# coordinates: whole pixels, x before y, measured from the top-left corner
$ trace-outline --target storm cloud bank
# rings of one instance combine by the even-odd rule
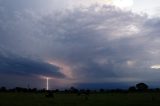
[[[48,76],[60,79],[71,81],[75,83],[133,83],[142,81],[149,82],[158,81],[159,77],[160,71],[149,68],[153,65],[160,64],[160,60],[158,59],[160,52],[160,38],[159,34],[160,26],[160,18],[148,18],[147,15],[138,15],[129,11],[122,10],[113,6],[105,5],[101,6],[96,4],[89,7],[75,8],[71,10],[59,11],[45,15],[36,13],[36,12],[27,10],[21,11],[14,11],[11,18],[4,8],[0,8],[0,73],[6,74],[27,75],[37,75]]]

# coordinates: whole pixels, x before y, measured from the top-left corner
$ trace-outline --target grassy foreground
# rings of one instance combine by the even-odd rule
[[[46,98],[44,94],[28,93],[0,93],[0,106],[160,106],[160,93],[123,93],[115,93],[97,94],[90,94],[88,97],[88,99],[85,98],[85,95],[81,95],[79,96],[76,94],[55,94],[55,97],[53,98]]]

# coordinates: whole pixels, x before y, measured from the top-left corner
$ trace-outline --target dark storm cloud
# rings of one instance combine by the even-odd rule
[[[3,69],[2,73],[7,72],[3,70],[9,70],[8,74],[9,73],[19,73],[38,74],[42,74],[58,76],[64,76],[60,73],[56,71],[61,70],[56,66],[51,66],[44,62],[49,58],[55,62],[58,60],[65,63],[73,70],[70,70],[74,76],[74,80],[78,82],[86,82],[90,83],[99,82],[101,83],[106,82],[127,82],[148,81],[152,81],[157,78],[158,80],[160,72],[149,68],[150,66],[156,64],[160,64],[160,60],[158,58],[160,53],[159,48],[160,50],[159,33],[160,24],[159,18],[154,18],[150,19],[146,16],[141,16],[133,13],[129,11],[124,11],[119,9],[112,6],[105,6],[93,5],[87,8],[76,8],[72,10],[67,10],[62,12],[58,12],[46,15],[38,14],[32,11],[26,10],[22,12],[16,11],[12,16],[12,18],[2,9],[0,16],[0,26],[0,47],[7,49],[10,53],[14,53],[19,58],[15,58],[12,56],[6,57],[1,54],[1,64],[0,68]],[[37,60],[37,58],[41,59],[37,62],[32,60]],[[4,52],[3,48],[0,52],[2,53]],[[28,57],[26,58],[20,58],[22,57]]]
[[[1,51],[0,56],[0,73],[3,74],[9,74],[25,76],[40,76],[38,77],[42,76],[55,77],[62,78],[66,77],[61,73],[59,72],[60,68],[56,66],[50,65],[37,59],[38,60],[33,60],[26,57],[17,56],[13,54],[9,53],[9,54],[3,51]]]

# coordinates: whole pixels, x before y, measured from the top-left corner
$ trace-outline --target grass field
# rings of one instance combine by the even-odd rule
[[[53,98],[46,98],[44,94],[37,93],[0,93],[0,106],[160,106],[160,93],[123,93],[115,93],[97,94],[91,94],[89,95],[87,101],[84,94],[79,96],[76,94],[55,94],[55,97]]]

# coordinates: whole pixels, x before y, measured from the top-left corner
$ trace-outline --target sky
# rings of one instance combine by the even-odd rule
[[[154,87],[160,87],[159,83],[160,79],[160,37],[159,33],[160,27],[160,0],[134,0],[56,0],[16,0],[12,1],[8,0],[0,0],[0,86],[5,86],[10,88],[17,87],[46,88],[46,79],[49,78],[49,89],[62,88],[67,88],[71,86],[74,86],[78,88],[126,88],[140,82],[144,82]]]

